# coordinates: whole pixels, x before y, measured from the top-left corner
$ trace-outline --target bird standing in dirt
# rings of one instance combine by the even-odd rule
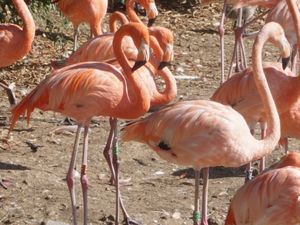
[[[273,151],[280,136],[280,123],[275,104],[263,72],[261,59],[263,45],[266,41],[271,40],[280,46],[281,51],[288,52],[287,46],[282,46],[284,36],[279,34],[272,24],[267,24],[258,35],[254,44],[252,54],[253,58],[254,78],[265,108],[269,125],[267,129],[267,134],[264,140],[256,140],[250,133],[247,123],[239,113],[230,107],[211,101],[200,100],[190,101],[184,101],[164,108],[143,119],[135,121],[123,128],[122,138],[125,142],[131,140],[147,144],[162,158],[172,163],[183,165],[193,166],[195,170],[195,200],[194,225],[207,225],[207,202],[208,180],[208,167],[217,166],[222,166],[237,167],[259,158]],[[200,222],[199,199],[199,176],[201,168],[204,168],[204,177],[202,205],[202,217]]]
[[[268,82],[280,116],[281,126],[281,137],[283,140],[289,137],[300,139],[300,131],[299,127],[300,123],[300,107],[299,100],[300,94],[299,90],[300,80],[299,76],[295,77],[290,71],[284,71],[273,65],[269,64],[270,65],[265,67],[265,71]],[[266,119],[265,116],[265,111],[253,78],[253,73],[252,69],[247,69],[239,73],[234,75],[217,89],[211,99],[220,103],[230,105],[236,110],[242,114],[250,127],[253,131],[257,122],[263,124],[262,129],[262,133],[264,133]],[[300,15],[295,1],[291,0],[287,0],[288,6],[294,21],[294,25],[297,25],[296,29],[298,50],[299,52],[300,40]],[[284,141],[286,152],[288,151],[287,141]]]
[[[28,54],[31,49],[32,45],[35,35],[35,24],[32,16],[27,6],[23,0],[12,0],[18,14],[21,18],[23,22],[23,28],[17,25],[13,24],[0,24],[0,69],[11,65],[17,61],[21,59]],[[0,79],[0,87],[4,88],[7,94],[9,102],[11,106],[16,104],[16,99],[13,90],[14,85],[8,85],[4,80]],[[0,179],[0,185],[6,189],[11,184],[9,180],[4,179]]]
[[[278,224],[282,225],[286,224],[291,225],[296,225],[300,223],[300,218],[299,214],[300,204],[300,154],[295,152],[286,155],[277,163],[271,166],[270,170],[258,176],[241,187],[236,193],[231,201],[227,217],[225,221],[225,225],[243,225],[254,224],[273,225]]]
[[[28,122],[33,109],[38,108],[44,111],[53,111],[61,113],[76,120],[78,124],[74,147],[67,176],[67,182],[71,197],[73,218],[73,223],[77,225],[76,214],[76,207],[74,179],[74,171],[78,145],[81,128],[84,127],[84,135],[83,154],[81,170],[81,180],[83,195],[84,207],[84,225],[88,223],[87,196],[88,183],[87,170],[88,132],[90,120],[95,116],[106,116],[114,118],[131,119],[137,118],[149,110],[150,106],[150,96],[146,86],[138,75],[134,71],[147,62],[150,56],[149,47],[149,34],[146,27],[137,23],[131,23],[123,26],[116,32],[113,43],[115,54],[122,68],[123,74],[118,68],[106,63],[89,62],[71,65],[55,71],[48,76],[19,103],[12,110],[12,114],[10,130],[13,128],[18,118],[26,112]],[[124,36],[131,36],[139,51],[136,63],[132,68],[121,48],[121,43]]]
[[[32,45],[35,35],[35,24],[32,16],[27,6],[23,0],[12,0],[18,14],[21,18],[23,22],[23,28],[17,25],[13,24],[0,24],[0,68],[6,67],[11,65],[17,61],[21,59],[28,54],[31,49]],[[11,86],[7,85],[5,81],[0,80],[0,86],[6,90],[9,100],[10,104],[12,105],[16,104],[16,100]]]
[[[107,11],[108,4],[108,0],[55,0],[54,3],[57,3],[57,6],[64,15],[72,22],[74,29],[74,35],[73,52],[77,49],[78,28],[81,23],[85,23],[89,24],[91,32],[91,36],[96,36],[102,34],[102,21]]]

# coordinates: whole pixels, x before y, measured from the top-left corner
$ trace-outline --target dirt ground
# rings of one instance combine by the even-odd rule
[[[70,200],[65,178],[69,163],[74,137],[74,132],[64,132],[54,131],[60,127],[59,122],[64,118],[57,114],[35,110],[28,128],[25,121],[20,121],[12,134],[10,150],[4,144],[0,149],[0,178],[10,180],[13,184],[7,189],[0,187],[0,224],[9,224],[20,225],[27,224],[36,225],[49,224],[51,220],[71,224],[71,213]],[[121,178],[131,178],[130,185],[121,187],[122,195],[129,214],[136,220],[145,225],[164,224],[175,225],[192,224],[192,215],[194,191],[194,175],[191,168],[180,167],[161,160],[155,153],[145,146],[137,143],[120,143],[121,155]],[[159,17],[155,25],[165,26],[174,31],[175,39],[175,59],[171,69],[176,77],[178,88],[178,99],[208,99],[220,84],[219,40],[217,26],[221,7],[217,3],[207,6],[197,6],[191,9],[185,9],[181,6],[176,6],[171,8],[159,6]],[[33,49],[28,57],[8,68],[0,70],[0,77],[10,83],[15,81],[17,89],[16,93],[19,99],[46,76],[50,73],[49,61],[61,58],[72,45],[72,29],[70,25],[66,25],[63,30],[56,33],[50,32],[45,28],[39,26],[39,32],[35,39]],[[89,206],[89,224],[114,224],[115,200],[115,188],[109,184],[110,173],[102,153],[108,133],[108,120],[103,118],[94,120],[91,127],[89,146],[88,174],[90,183],[88,196]],[[210,169],[209,195],[208,204],[209,224],[218,225],[223,225],[230,199],[238,188],[243,184],[243,169],[232,169],[219,167]],[[0,113],[1,138],[7,134],[9,113],[6,95],[2,90],[0,98]],[[232,21],[228,21],[226,36],[226,65],[229,64],[233,44]],[[82,224],[82,201],[79,178],[77,182],[78,218]],[[283,149],[277,149],[272,155],[267,158],[268,165],[278,160],[283,153]],[[269,46],[264,54],[270,59],[275,59],[276,55]],[[89,32],[84,26],[81,31],[80,41],[85,41]],[[291,145],[293,149],[299,149],[299,143],[292,141]],[[248,53],[252,42],[248,40],[247,44]],[[65,42],[59,42],[57,37],[65,39]],[[255,26],[260,27],[263,21],[259,21]],[[80,156],[76,167],[80,169]],[[32,143],[38,148],[30,148]],[[105,22],[104,27],[108,29]]]

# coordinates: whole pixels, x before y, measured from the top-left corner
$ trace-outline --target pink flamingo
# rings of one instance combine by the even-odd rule
[[[23,0],[12,0],[18,14],[23,22],[23,28],[17,25],[13,24],[0,24],[0,69],[11,65],[22,58],[29,53],[34,39],[35,33],[35,24],[32,16],[27,6]],[[9,102],[11,106],[16,104],[16,99],[13,90],[13,85],[8,85],[4,80],[0,79],[0,87],[4,88],[7,94]],[[5,188],[8,188],[11,183],[9,180],[4,179],[0,179],[0,185]]]
[[[282,51],[286,51],[285,46],[281,46],[283,42],[284,35],[279,35],[277,27],[272,23],[265,26],[257,37],[253,47],[252,56],[253,56],[254,78],[265,108],[269,125],[267,129],[267,134],[265,140],[256,140],[251,134],[247,124],[241,114],[229,107],[216,102],[203,100],[189,101],[184,101],[164,108],[143,119],[135,121],[123,128],[122,138],[125,142],[132,140],[148,144],[161,158],[176,164],[193,166],[195,170],[195,200],[194,225],[208,225],[207,218],[208,167],[215,166],[226,166],[235,167],[243,165],[254,159],[257,159],[273,151],[280,136],[280,123],[275,104],[263,72],[261,60],[262,48],[266,41],[271,40],[280,46]],[[202,202],[202,217],[200,223],[199,198],[199,174],[201,168],[205,168],[204,173],[203,195]]]
[[[300,137],[299,123],[300,119],[299,109],[300,105],[298,100],[300,95],[298,85],[300,81],[300,77],[295,77],[289,70],[287,73],[272,66],[265,68],[266,76],[277,107],[279,112],[281,123],[281,138],[285,140],[288,137],[293,137],[299,139]],[[256,123],[259,122],[265,124],[265,112],[252,76],[253,71],[248,69],[233,76],[218,88],[211,99],[220,103],[230,105],[242,114],[252,130],[254,129]],[[296,2],[289,0],[287,2],[296,27],[296,31],[298,44],[298,50],[300,45],[300,22],[299,17],[300,15],[297,8]],[[286,143],[285,148],[287,153],[288,149],[287,141],[283,141]],[[262,125],[262,136],[264,132],[265,125]],[[263,160],[261,169],[263,170],[264,166]]]
[[[88,210],[87,196],[88,180],[87,173],[88,129],[90,121],[94,116],[106,116],[115,118],[132,119],[139,117],[149,110],[150,106],[150,96],[146,86],[139,76],[134,72],[149,59],[149,33],[145,26],[137,23],[131,23],[123,26],[116,32],[113,44],[115,53],[123,72],[111,65],[106,63],[88,62],[71,65],[55,71],[47,77],[20,102],[12,110],[12,114],[10,130],[11,131],[19,117],[26,112],[28,121],[33,110],[36,108],[46,111],[50,110],[61,113],[76,120],[78,124],[74,147],[67,175],[67,183],[71,197],[72,205],[73,223],[77,225],[76,214],[76,206],[74,180],[74,169],[80,133],[83,126],[84,130],[84,135],[83,154],[81,172],[81,182],[83,194],[84,210],[84,225],[87,225]],[[121,49],[121,44],[123,37],[128,35],[132,37],[139,51],[136,64],[131,68],[128,60]],[[117,188],[117,198],[119,198],[118,193],[118,185]],[[117,182],[119,176],[116,174]]]
[[[283,157],[280,161],[271,167],[271,170],[264,173],[247,183],[238,190],[231,201],[227,217],[224,225],[235,225],[258,224],[270,225],[279,224],[284,224],[295,225],[300,223],[299,211],[300,205],[300,191],[299,187],[300,183],[300,153],[290,153]]]
[[[18,14],[21,18],[23,22],[23,28],[17,25],[13,24],[0,24],[0,68],[6,67],[11,65],[22,58],[29,53],[34,39],[35,33],[35,24],[32,16],[27,6],[23,0],[11,0],[16,9]],[[16,104],[16,99],[13,92],[11,85],[7,85],[6,81],[0,80],[0,86],[6,90],[10,104],[12,105]]]
[[[54,0],[53,4],[56,3],[61,12],[72,22],[74,29],[74,37],[73,50],[74,52],[77,48],[78,28],[81,23],[88,23],[90,27],[91,31],[91,35],[97,36],[102,34],[102,30],[101,25],[103,19],[107,11],[108,4],[108,0]]]

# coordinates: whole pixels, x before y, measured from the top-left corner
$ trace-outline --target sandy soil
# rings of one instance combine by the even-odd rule
[[[16,225],[31,224],[46,224],[50,221],[58,221],[71,224],[71,213],[70,200],[65,178],[72,149],[74,137],[74,132],[55,132],[61,125],[62,116],[51,112],[42,112],[36,109],[28,128],[25,121],[20,121],[12,134],[10,150],[5,144],[0,149],[0,178],[12,181],[12,185],[7,189],[0,187],[0,224],[12,224]],[[121,155],[121,178],[131,178],[130,185],[122,187],[122,195],[129,214],[143,225],[164,224],[173,225],[192,224],[192,214],[194,190],[194,175],[192,169],[176,166],[163,161],[153,152],[144,145],[133,143],[120,143]],[[175,60],[171,69],[177,78],[178,92],[178,99],[208,99],[220,84],[219,40],[217,32],[217,24],[219,17],[220,7],[217,3],[203,7],[197,6],[191,9],[185,9],[181,6],[175,5],[170,9],[166,7],[159,6],[160,15],[156,25],[166,26],[175,32]],[[71,48],[72,40],[64,37],[72,37],[72,26],[65,26],[65,31],[54,34],[42,27],[34,42],[33,49],[28,57],[8,68],[0,70],[0,77],[9,82],[15,82],[17,87],[17,97],[21,98],[25,93],[41,81],[50,71],[49,64],[51,60],[61,58],[65,51]],[[88,173],[90,185],[89,190],[89,224],[114,224],[115,200],[115,188],[109,184],[110,173],[102,153],[108,133],[108,124],[107,119],[95,119],[91,126],[89,145],[89,166]],[[219,167],[210,169],[209,198],[209,224],[220,225],[224,223],[228,205],[234,193],[243,183],[243,169],[231,169]],[[6,95],[2,90],[0,98],[0,116],[1,136],[4,137],[7,133],[9,113]],[[226,36],[226,65],[229,64],[233,43],[232,22],[228,20]],[[81,224],[82,218],[82,200],[79,180],[77,180],[78,217]],[[268,164],[275,162],[284,152],[278,148],[268,159]],[[264,54],[270,59],[274,59],[273,50],[269,47]],[[88,33],[87,28],[82,28],[81,42],[86,40]],[[295,149],[299,148],[299,143],[293,141],[291,145]],[[63,38],[64,42],[52,41],[58,37]],[[248,40],[246,44],[249,51],[252,41]],[[260,27],[263,21],[259,21],[255,26]],[[76,165],[80,169],[80,159]],[[31,148],[33,143],[38,148]]]

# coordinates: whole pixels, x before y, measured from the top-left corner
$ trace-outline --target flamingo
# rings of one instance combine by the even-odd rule
[[[102,34],[102,30],[101,25],[103,19],[107,11],[108,4],[108,0],[54,0],[53,3],[57,3],[57,6],[62,13],[72,22],[74,29],[74,35],[73,50],[74,52],[77,48],[78,28],[81,23],[88,23],[90,27],[91,31],[91,36],[97,36]]]
[[[299,99],[300,95],[299,91],[300,77],[296,77],[289,71],[285,72],[272,66],[270,67],[265,67],[266,75],[268,82],[279,112],[281,123],[281,139],[284,140],[288,137],[292,137],[300,139],[299,121],[300,121]],[[220,103],[230,105],[242,114],[252,130],[254,129],[256,123],[259,122],[265,124],[265,112],[253,79],[253,72],[250,68],[234,75],[219,87],[210,99],[220,102]],[[300,36],[300,22],[299,17],[300,15],[295,1],[287,0],[288,5],[296,27],[297,41],[298,50],[299,52]],[[287,141],[285,141],[285,151],[288,151]],[[261,127],[264,134],[265,125]],[[264,166],[260,168],[262,171]]]
[[[280,136],[280,123],[278,113],[265,77],[263,72],[261,60],[262,48],[265,42],[269,40],[280,46],[281,51],[287,52],[286,46],[282,45],[285,37],[278,30],[278,26],[273,23],[268,23],[261,31],[257,37],[252,50],[254,72],[254,77],[265,108],[269,125],[267,129],[267,134],[265,140],[256,140],[251,134],[247,124],[242,115],[230,107],[221,104],[213,101],[202,100],[184,101],[166,107],[156,112],[145,118],[134,121],[123,128],[121,138],[125,141],[135,141],[147,144],[150,147],[162,158],[172,163],[183,165],[193,166],[195,170],[195,198],[194,225],[208,225],[207,220],[207,201],[208,179],[208,167],[215,166],[226,166],[235,167],[243,165],[254,159],[257,159],[273,151]],[[201,168],[205,168],[204,173],[203,195],[202,202],[202,217],[200,222],[199,199],[199,176]]]
[[[16,9],[18,14],[23,22],[23,28],[17,25],[13,24],[0,24],[0,69],[11,65],[17,61],[21,59],[28,54],[31,49],[35,34],[35,24],[32,16],[27,6],[23,0],[11,0]],[[12,85],[8,85],[4,80],[0,80],[0,86],[6,90],[10,104],[11,105],[16,105],[16,99],[13,90]]]
[[[261,224],[265,225],[284,224],[295,225],[300,223],[299,211],[300,203],[300,191],[299,187],[300,183],[300,153],[290,153],[284,156],[279,162],[272,166],[270,170],[260,175],[247,183],[238,190],[231,201],[227,217],[225,221],[225,225],[236,225]]]
[[[137,118],[149,110],[150,106],[150,96],[146,86],[139,76],[134,71],[144,64],[149,60],[149,33],[145,26],[138,23],[130,23],[123,26],[116,32],[113,43],[115,54],[122,68],[122,72],[111,64],[95,62],[88,62],[71,65],[54,71],[48,76],[21,101],[12,109],[12,113],[10,131],[12,130],[18,118],[26,112],[28,123],[32,112],[36,107],[44,111],[53,111],[61,113],[76,120],[78,125],[74,146],[67,175],[67,182],[71,198],[72,206],[73,223],[77,225],[76,214],[76,206],[74,180],[74,169],[80,133],[83,126],[84,130],[84,135],[83,154],[81,170],[81,182],[83,194],[84,216],[84,225],[87,225],[88,218],[87,197],[88,180],[87,173],[88,130],[91,119],[95,116],[106,116],[114,118],[131,119]],[[131,36],[139,51],[135,65],[131,67],[128,60],[121,49],[121,43],[124,36]],[[115,178],[119,179],[117,173]]]
[[[35,24],[32,16],[27,6],[23,0],[12,0],[18,14],[23,22],[23,28],[15,24],[0,24],[0,69],[11,65],[22,58],[29,53],[30,49],[31,49],[35,34]],[[9,102],[11,106],[16,104],[16,99],[13,90],[14,84],[8,85],[4,80],[0,79],[0,87],[4,88],[7,94]],[[9,180],[4,179],[0,179],[0,185],[5,188],[8,188],[10,184],[11,184]]]

